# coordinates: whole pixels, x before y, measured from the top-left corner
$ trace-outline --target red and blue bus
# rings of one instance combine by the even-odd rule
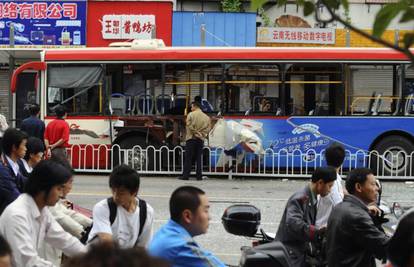
[[[283,161],[277,161],[272,155],[283,153],[300,153],[304,156],[295,165],[318,160],[316,156],[331,142],[341,142],[351,154],[361,153],[361,158],[356,157],[356,166],[368,165],[381,171],[384,176],[394,175],[413,176],[411,155],[414,150],[414,119],[413,115],[414,71],[405,55],[389,49],[369,48],[177,48],[173,47],[146,49],[132,46],[126,47],[64,49],[49,49],[42,51],[41,62],[30,62],[21,66],[14,72],[11,89],[15,90],[18,75],[27,69],[39,71],[39,89],[35,93],[41,105],[41,116],[48,123],[54,115],[54,107],[63,104],[68,112],[67,120],[71,127],[70,144],[79,148],[87,146],[105,147],[96,154],[80,153],[71,159],[74,166],[97,166],[120,160],[104,151],[116,144],[121,148],[166,146],[171,149],[184,144],[185,117],[189,103],[197,96],[209,104],[206,112],[221,125],[222,143],[230,143],[225,154],[230,155],[239,149],[262,159],[259,164],[269,165],[277,163],[283,168]],[[258,140],[254,149],[249,152],[249,144],[240,147],[240,133],[244,128],[254,133],[253,143]],[[140,154],[127,159],[143,164],[156,160]],[[369,163],[365,163],[365,156],[377,150],[376,157]],[[216,157],[209,160],[209,164],[218,165],[220,155],[216,152]],[[216,151],[219,141],[210,143],[211,149]],[[235,125],[240,131],[225,132]]]

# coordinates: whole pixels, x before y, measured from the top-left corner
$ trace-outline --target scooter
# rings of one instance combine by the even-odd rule
[[[293,267],[290,262],[288,252],[282,243],[278,241],[274,241],[274,237],[266,233],[263,229],[259,229],[261,218],[260,210],[255,206],[247,204],[237,204],[229,207],[225,210],[222,219],[223,226],[227,232],[236,235],[248,237],[253,240],[252,247],[242,247],[241,252],[240,267]],[[405,212],[398,203],[394,203],[391,207],[384,201],[381,200],[382,186],[379,182],[379,195],[377,204],[382,213],[375,219],[377,227],[381,227],[385,234],[392,236],[395,232],[399,217]],[[311,261],[315,259],[318,252],[314,248],[309,248],[310,257],[306,257]],[[317,262],[314,266],[320,266]]]

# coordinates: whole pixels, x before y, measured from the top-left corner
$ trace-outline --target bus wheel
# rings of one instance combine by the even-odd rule
[[[375,171],[377,175],[382,176],[391,176],[396,177],[411,176],[413,167],[412,165],[413,161],[411,154],[414,150],[414,146],[412,142],[408,139],[404,137],[395,135],[393,136],[389,136],[381,140],[374,148],[375,151],[371,152],[371,168]]]

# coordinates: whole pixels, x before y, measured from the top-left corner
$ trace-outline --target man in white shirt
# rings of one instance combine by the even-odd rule
[[[137,246],[146,247],[152,238],[153,232],[153,208],[143,200],[137,198],[140,182],[140,178],[137,172],[127,165],[121,165],[114,168],[109,179],[109,185],[112,191],[112,197],[101,201],[96,204],[93,209],[93,225],[89,234],[88,243],[97,239],[102,242],[117,242],[121,248],[131,248]]]
[[[26,267],[55,266],[51,262],[46,260],[39,249],[44,241],[52,246],[61,249],[68,257],[86,252],[86,248],[79,240],[63,230],[61,226],[57,223],[49,211],[48,206],[54,206],[60,198],[64,185],[72,176],[71,172],[59,163],[47,160],[39,163],[34,169],[26,184],[26,193],[22,194],[6,208],[0,218],[0,232],[8,242],[12,250],[12,265],[15,267]]]
[[[345,156],[345,151],[343,146],[337,143],[332,143],[325,151],[325,158],[328,166],[331,166],[335,168],[337,173],[337,178],[334,183],[330,193],[327,196],[318,198],[316,221],[315,225],[317,229],[320,229],[326,227],[329,216],[334,206],[338,204],[343,201],[344,191],[342,185],[342,179],[339,174],[339,170],[344,160]]]

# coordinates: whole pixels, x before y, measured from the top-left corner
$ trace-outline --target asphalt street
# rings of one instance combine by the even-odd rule
[[[251,245],[251,240],[246,238],[229,234],[225,231],[221,222],[221,217],[224,211],[228,206],[239,203],[247,203],[257,206],[261,211],[261,227],[268,232],[276,232],[286,201],[292,193],[304,186],[308,182],[303,180],[239,179],[228,180],[223,178],[200,181],[183,181],[170,177],[142,177],[141,182],[141,187],[139,195],[149,203],[155,210],[155,231],[169,219],[168,201],[173,190],[182,185],[196,185],[206,192],[210,201],[210,211],[211,217],[210,226],[207,234],[196,238],[201,245],[212,252],[228,264],[237,265],[240,255],[240,246]],[[108,185],[108,175],[81,175],[77,174],[75,178],[74,186],[69,198],[80,206],[91,209],[96,202],[111,195]],[[383,199],[391,203],[396,201],[405,206],[414,206],[414,184],[409,182],[383,182]]]

